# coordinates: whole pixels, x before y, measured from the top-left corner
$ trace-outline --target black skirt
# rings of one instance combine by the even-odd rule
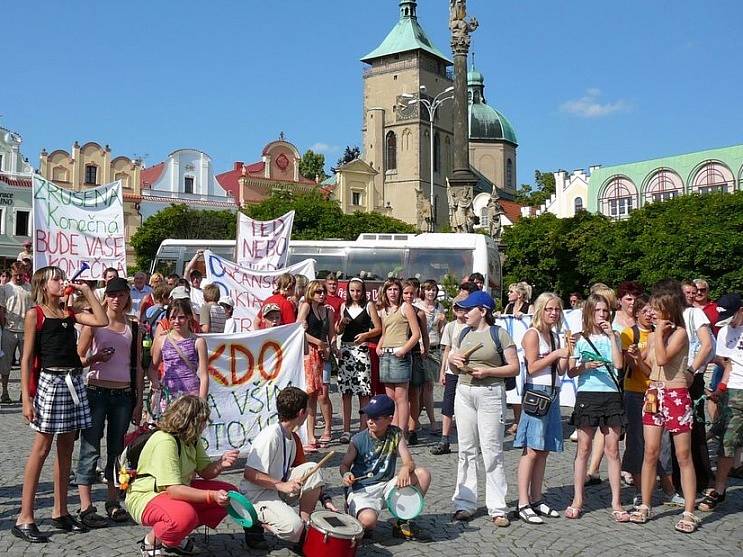
[[[588,392],[577,392],[574,410],[569,423],[577,428],[586,427],[617,427],[624,428],[627,422],[625,417],[622,394],[615,392]]]

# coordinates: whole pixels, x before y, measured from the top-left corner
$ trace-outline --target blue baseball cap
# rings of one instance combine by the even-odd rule
[[[390,416],[394,415],[395,409],[395,403],[390,397],[384,394],[373,396],[367,405],[360,410],[360,414],[365,414],[369,417],[376,418],[383,416]]]
[[[468,309],[476,307],[485,307],[492,311],[495,307],[495,303],[492,297],[484,291],[478,290],[479,291],[472,292],[466,299],[459,301],[456,305],[462,308]]]

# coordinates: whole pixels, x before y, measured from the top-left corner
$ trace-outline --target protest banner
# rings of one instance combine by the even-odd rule
[[[524,351],[522,345],[523,336],[532,324],[532,316],[528,315],[523,315],[519,318],[509,315],[503,315],[495,319],[495,323],[505,329],[513,340],[516,346],[520,364],[520,373],[516,378],[517,388],[507,392],[507,404],[520,404],[523,393],[523,388],[527,374],[526,368]],[[560,406],[566,406],[573,407],[575,402],[576,384],[577,378],[570,379],[565,374],[562,379],[562,387],[560,393]],[[561,336],[561,343],[565,341]]]
[[[84,190],[70,190],[60,187],[38,175],[34,175],[33,186],[33,249],[35,270],[50,265],[59,267],[69,276],[75,274],[84,262],[91,267],[80,275],[80,279],[102,279],[106,267],[116,268],[122,276],[126,276],[126,254],[125,250],[122,190],[120,181]]]
[[[205,250],[204,255],[206,270],[206,282],[217,285],[220,289],[221,296],[230,296],[235,303],[233,313],[236,324],[236,332],[242,332],[252,330],[258,312],[264,300],[273,294],[274,285],[279,276],[284,273],[302,274],[312,281],[315,277],[315,261],[311,259],[304,260],[292,266],[284,269],[261,271],[246,268],[216,255],[209,250]]]
[[[245,333],[204,335],[209,355],[209,392],[207,401],[211,411],[209,423],[202,436],[210,457],[218,456],[231,449],[239,449],[243,455],[247,452],[256,436],[270,424],[277,423],[276,398],[279,392],[287,386],[292,385],[304,389],[305,383],[303,362],[304,330],[301,324],[292,324],[273,328]],[[307,438],[303,430],[299,436]]]
[[[288,255],[288,250],[295,212],[291,211],[274,220],[266,221],[257,221],[238,211],[237,251],[236,256],[237,264],[250,269],[261,270],[275,270],[285,267]]]

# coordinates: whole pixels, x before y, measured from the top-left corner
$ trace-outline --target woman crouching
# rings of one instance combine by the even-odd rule
[[[126,506],[136,522],[152,528],[141,542],[142,555],[161,555],[161,550],[184,555],[196,554],[197,550],[187,535],[201,524],[214,528],[225,518],[229,501],[227,492],[237,488],[229,483],[214,480],[223,470],[233,465],[239,454],[237,450],[226,451],[218,462],[210,462],[200,437],[207,424],[210,412],[206,402],[195,395],[185,395],[173,402],[164,413],[159,423],[159,430],[151,436],[142,449],[137,466],[136,476],[130,483],[126,498]],[[193,480],[195,473],[204,479]]]

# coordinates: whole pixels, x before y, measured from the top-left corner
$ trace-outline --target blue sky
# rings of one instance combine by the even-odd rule
[[[176,148],[196,147],[212,155],[217,172],[227,170],[235,160],[258,161],[263,146],[282,132],[303,151],[309,147],[324,152],[330,168],[346,144],[360,144],[362,78],[360,57],[377,46],[398,19],[397,0],[311,0],[257,1],[131,0],[116,2],[3,1],[3,63],[0,81],[0,125],[20,132],[24,138],[23,152],[36,166],[41,147],[70,149],[74,140],[110,143],[114,155],[145,156],[148,166],[163,160]],[[485,75],[487,101],[508,116],[518,133],[518,183],[532,182],[534,169],[549,170],[586,168],[592,164],[612,164],[743,143],[743,75],[739,63],[743,47],[743,3],[736,0],[513,1],[469,0],[468,9],[481,23],[473,38],[478,69]],[[419,0],[418,19],[438,48],[448,53],[447,0]]]

